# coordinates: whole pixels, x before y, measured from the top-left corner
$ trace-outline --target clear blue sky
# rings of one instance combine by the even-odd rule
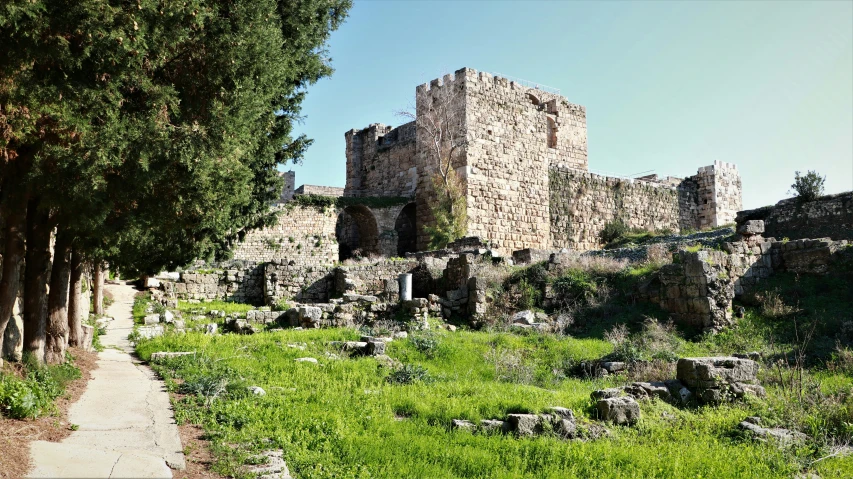
[[[393,113],[412,105],[416,86],[462,67],[504,74],[559,88],[567,100],[587,107],[590,170],[624,176],[650,169],[661,175],[688,176],[717,159],[737,164],[742,175],[744,208],[759,207],[786,198],[796,170],[814,169],[827,176],[826,193],[853,190],[853,1],[751,1],[747,2],[635,1],[580,2],[576,1],[396,1],[356,0],[347,22],[331,37],[329,51],[336,72],[309,89],[298,131],[316,140],[300,166],[285,166],[296,171],[296,184],[345,185],[345,131],[378,122],[397,126],[404,121]]]

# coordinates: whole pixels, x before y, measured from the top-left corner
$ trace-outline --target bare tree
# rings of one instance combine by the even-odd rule
[[[432,171],[431,175],[432,185],[435,195],[430,197],[429,207],[435,224],[425,228],[431,238],[430,247],[441,247],[465,234],[467,225],[467,214],[463,183],[456,173],[455,168],[460,155],[468,145],[465,123],[465,97],[461,83],[454,82],[438,88],[426,89],[418,89],[416,96],[416,108],[396,112],[399,116],[415,122],[419,144],[423,144],[427,169]]]

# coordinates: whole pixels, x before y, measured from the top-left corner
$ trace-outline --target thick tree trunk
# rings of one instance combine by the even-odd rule
[[[24,354],[29,355],[38,362],[43,361],[47,312],[47,290],[50,266],[50,244],[51,228],[49,214],[38,210],[36,200],[29,201],[27,215],[26,264],[24,286]]]
[[[72,249],[70,268],[70,284],[68,304],[68,326],[69,330],[68,341],[68,346],[79,347],[82,341],[82,325],[83,319],[81,316],[82,282],[84,266],[82,256],[77,248]]]
[[[0,209],[0,213],[5,219],[5,230],[3,236],[5,245],[2,266],[2,280],[0,280],[0,351],[3,351],[3,341],[6,329],[21,287],[20,275],[25,253],[25,236],[26,202],[22,201],[19,206],[10,201],[6,201]]]
[[[104,267],[102,262],[96,261],[94,265],[93,294],[93,313],[96,315],[104,315],[103,289],[104,285],[105,275]]]
[[[71,252],[71,239],[68,233],[59,230],[54,248],[54,257],[50,280],[50,289],[48,299],[48,314],[46,328],[45,361],[49,364],[58,364],[64,362],[68,335],[68,314],[69,284],[71,272],[70,256]]]

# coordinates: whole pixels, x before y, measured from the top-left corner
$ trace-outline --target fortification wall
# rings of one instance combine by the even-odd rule
[[[335,230],[337,215],[334,209],[325,210],[321,208],[292,205],[278,206],[279,212],[277,223],[269,227],[251,231],[233,249],[234,259],[259,263],[278,260],[301,265],[323,265],[332,264],[339,259],[339,248],[336,238]]]
[[[715,161],[714,165],[707,166],[699,168],[697,175],[690,178],[698,183],[698,229],[710,228],[734,223],[737,212],[742,208],[742,189],[740,176],[736,166],[730,163]]]
[[[621,220],[630,228],[640,228],[650,230],[679,230],[681,218],[679,203],[680,195],[678,189],[664,184],[601,176],[584,171],[562,167],[553,167],[550,171],[550,240],[553,248],[569,248],[577,250],[593,249],[600,246],[599,236],[605,225],[615,220]]]
[[[853,240],[853,191],[839,194],[824,196],[810,202],[802,202],[795,198],[779,201],[776,205],[750,210],[741,211],[737,213],[736,222],[740,225],[750,220],[763,220],[765,227],[765,235],[769,237],[794,239],[827,237],[837,240]]]
[[[416,127],[414,121],[395,128],[381,124],[373,124],[362,130],[351,130],[345,133],[346,144],[347,178],[344,195],[360,197],[369,196],[385,196],[412,197],[417,186]]]
[[[309,185],[303,185],[294,191],[296,195],[317,195],[333,197],[339,197],[344,196],[344,188],[327,186]]]
[[[291,170],[286,172],[280,172],[279,174],[283,179],[284,181],[280,197],[278,202],[284,203],[291,200],[294,196],[295,180],[295,172]]]

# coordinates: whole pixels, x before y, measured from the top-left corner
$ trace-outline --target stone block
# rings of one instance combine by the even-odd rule
[[[596,402],[596,408],[601,419],[621,425],[631,425],[636,423],[640,417],[640,409],[639,405],[633,398],[627,397],[615,397],[611,398],[601,399]]]
[[[677,379],[690,388],[715,388],[735,383],[757,383],[758,364],[752,360],[733,357],[704,357],[702,358],[681,358],[677,364]]]
[[[764,233],[765,229],[764,220],[748,220],[738,225],[736,232],[744,236],[749,236],[758,235]]]

